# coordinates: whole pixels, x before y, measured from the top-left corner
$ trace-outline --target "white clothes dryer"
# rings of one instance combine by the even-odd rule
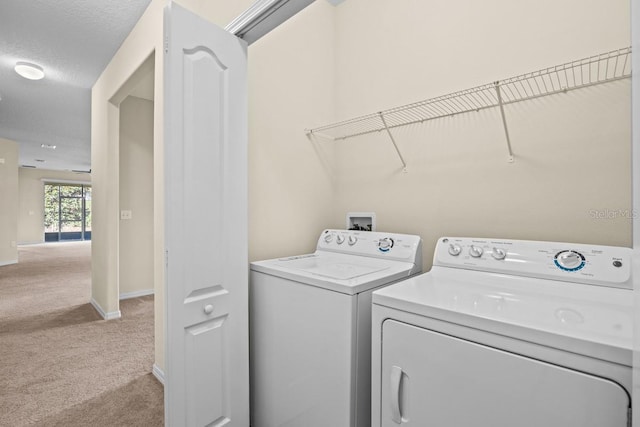
[[[250,280],[250,355],[251,423],[252,427],[370,427],[371,317],[371,295],[374,290],[422,272],[422,244],[419,236],[388,233],[339,230],[324,230],[320,235],[315,253],[251,263]]]
[[[508,427],[628,427],[631,419],[633,294],[631,278],[631,249],[617,247],[495,239],[441,238],[436,245],[433,270],[373,293],[372,356],[372,426]]]

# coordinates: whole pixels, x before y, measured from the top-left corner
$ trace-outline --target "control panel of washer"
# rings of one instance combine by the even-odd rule
[[[420,237],[415,235],[397,234],[391,233],[348,230],[327,229],[322,232],[318,240],[317,250],[325,250],[363,256],[371,256],[404,261],[415,263],[416,258],[422,260],[422,242]]]
[[[568,243],[501,239],[445,237],[438,240],[434,257],[434,265],[498,273],[608,286],[627,288],[631,288],[631,248]]]

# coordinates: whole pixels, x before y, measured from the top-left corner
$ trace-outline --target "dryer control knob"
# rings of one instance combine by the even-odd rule
[[[462,252],[462,248],[459,245],[455,244],[450,244],[448,249],[448,253],[453,256],[457,256]]]
[[[505,259],[506,255],[506,251],[500,248],[498,248],[494,247],[491,254],[493,258],[497,260],[501,260]]]
[[[585,266],[585,257],[580,253],[576,251],[570,250],[562,251],[556,254],[554,258],[554,262],[561,270],[568,271],[575,271],[579,270]]]
[[[469,249],[469,255],[475,258],[477,258],[481,257],[483,253],[483,249],[481,247],[473,245],[471,245]]]
[[[340,235],[337,235],[336,238],[336,242],[339,246],[340,245],[344,242],[345,239],[344,236]]]
[[[358,240],[356,236],[351,235],[351,236],[348,237],[348,244],[351,246],[355,245],[357,241]]]
[[[324,236],[324,240],[326,243],[330,243],[333,239],[333,235],[331,234],[327,234]]]

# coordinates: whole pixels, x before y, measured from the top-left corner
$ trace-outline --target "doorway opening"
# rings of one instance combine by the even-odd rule
[[[113,131],[111,142],[117,150],[116,199],[118,204],[117,233],[117,273],[114,292],[117,297],[118,315],[124,318],[131,315],[131,307],[138,311],[143,310],[154,321],[154,344],[139,351],[151,352],[155,363],[148,368],[162,383],[164,378],[162,362],[164,354],[158,351],[158,338],[163,336],[163,307],[162,290],[156,286],[158,281],[155,261],[157,242],[157,176],[158,154],[155,145],[156,126],[155,121],[155,52],[151,53],[109,101],[109,126]]]

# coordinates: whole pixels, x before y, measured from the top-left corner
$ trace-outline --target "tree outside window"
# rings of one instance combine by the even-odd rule
[[[44,199],[45,210],[44,215],[45,237],[45,241],[76,240],[90,240],[91,232],[91,187],[85,185],[69,184],[45,184]]]

